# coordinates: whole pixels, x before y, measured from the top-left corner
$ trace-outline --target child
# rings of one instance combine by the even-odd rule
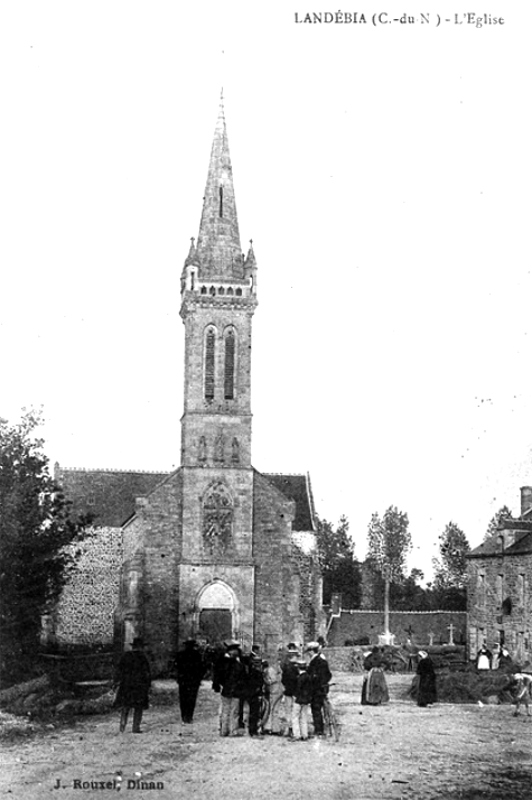
[[[306,670],[306,661],[296,661],[298,673],[292,707],[292,730],[293,740],[308,740],[308,717],[309,707],[312,697],[312,689],[311,680]]]

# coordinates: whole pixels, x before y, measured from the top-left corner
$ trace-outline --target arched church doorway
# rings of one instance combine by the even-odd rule
[[[201,590],[197,601],[198,623],[198,634],[210,644],[216,644],[235,637],[237,626],[236,599],[233,591],[228,585],[219,580],[215,580]]]

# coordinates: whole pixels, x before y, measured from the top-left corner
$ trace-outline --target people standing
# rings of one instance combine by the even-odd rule
[[[226,645],[226,651],[214,666],[214,670],[212,687],[214,691],[221,693],[220,724],[220,736],[236,736],[238,727],[238,717],[240,701],[245,692],[245,669],[241,659],[241,651],[240,644],[235,641],[228,641]]]
[[[285,716],[288,722],[287,736],[293,735],[292,715],[294,696],[296,692],[298,678],[300,671],[298,665],[300,656],[296,643],[289,643],[287,647],[287,655],[283,662],[281,672],[281,679],[284,691],[284,696],[283,700],[285,708]]]
[[[130,710],[133,709],[132,733],[141,733],[140,726],[144,710],[149,707],[149,692],[151,684],[151,672],[149,662],[143,650],[144,646],[142,638],[136,636],[131,645],[131,650],[123,653],[118,664],[115,683],[119,685],[114,705],[121,709],[121,714],[119,730],[124,733],[126,727]]]
[[[437,702],[436,677],[433,664],[427,652],[422,650],[418,652],[419,660],[417,670],[418,681],[417,698],[417,704],[421,707],[425,707]]]
[[[492,659],[492,655],[491,651],[487,647],[484,642],[481,647],[477,654],[476,662],[476,666],[477,670],[482,671],[491,669]]]
[[[312,698],[312,682],[307,670],[305,661],[295,661],[294,666],[297,674],[294,691],[291,716],[292,736],[292,740],[308,740],[308,714],[309,708]]]
[[[250,736],[259,736],[261,732],[261,722],[260,718],[261,708],[261,700],[263,693],[264,686],[262,660],[259,645],[253,645],[250,654],[242,659],[245,669],[245,687],[243,695],[241,699],[242,719],[243,719],[243,705],[246,701],[249,709],[248,720],[248,732]]]
[[[383,655],[379,647],[375,646],[370,653],[366,655],[364,662],[364,668],[368,673],[364,678],[362,687],[361,702],[362,705],[380,705],[389,701],[389,694],[384,673],[384,660]]]
[[[513,660],[509,652],[504,645],[500,645],[499,649],[498,666],[498,670],[504,670],[508,671],[512,669],[513,665]]]
[[[196,641],[191,639],[184,642],[184,649],[177,654],[176,661],[176,677],[179,687],[179,699],[181,716],[183,723],[192,723],[199,688],[206,671],[206,667],[204,663],[203,658]]]
[[[274,664],[264,661],[263,667],[264,692],[268,702],[268,712],[266,718],[263,723],[263,733],[270,735],[278,735],[281,733],[280,706],[283,696],[283,685],[281,681],[281,671],[278,663]]]
[[[310,677],[311,691],[311,707],[315,736],[324,736],[323,704],[329,689],[328,685],[332,677],[326,657],[320,652],[320,644],[315,641],[307,643],[306,652],[308,659],[307,673]]]

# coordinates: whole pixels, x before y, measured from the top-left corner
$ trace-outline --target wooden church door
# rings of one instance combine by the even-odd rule
[[[216,644],[232,638],[232,613],[230,609],[222,608],[207,608],[200,611],[199,628],[200,637],[206,639],[209,644]]]

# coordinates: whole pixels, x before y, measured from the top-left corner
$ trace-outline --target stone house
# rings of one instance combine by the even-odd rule
[[[321,604],[322,584],[315,538],[315,517],[309,475],[262,474],[251,465],[251,362],[252,320],[257,304],[257,266],[252,245],[245,257],[241,248],[225,116],[221,106],[214,134],[198,238],[192,241],[181,276],[181,315],[185,329],[184,410],[181,420],[181,466],[170,474],[130,473],[107,471],[57,470],[66,494],[80,511],[93,508],[97,530],[89,544],[99,561],[95,573],[88,555],[84,572],[66,589],[55,630],[69,626],[67,610],[84,603],[78,581],[90,587],[104,571],[111,562],[111,551],[119,554],[122,569],[110,569],[106,581],[114,604],[112,622],[106,605],[106,636],[114,623],[115,638],[121,645],[142,634],[156,664],[163,669],[170,653],[185,639],[194,636],[213,643],[234,636],[245,644],[258,643],[269,654],[290,640],[301,642],[325,630]],[[97,614],[97,590],[92,590],[93,614]]]
[[[521,513],[518,519],[509,518],[502,521],[496,533],[468,554],[468,600],[469,646],[470,657],[474,658],[483,642],[491,649],[497,644],[504,644],[514,659],[521,664],[532,659],[532,487],[522,487],[521,492]]]

